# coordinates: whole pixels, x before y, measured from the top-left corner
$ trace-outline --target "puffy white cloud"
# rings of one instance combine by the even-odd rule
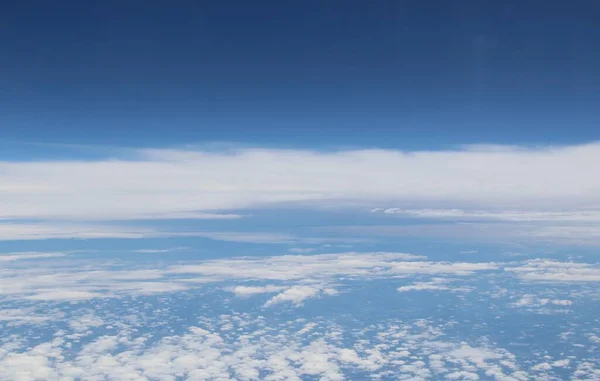
[[[544,362],[545,363],[540,363],[532,367],[532,371],[547,371],[551,369],[552,369],[552,365],[550,363]]]
[[[265,307],[270,307],[277,304],[290,302],[297,306],[302,305],[304,300],[317,297],[323,294],[328,295],[336,295],[337,291],[332,288],[326,288],[323,286],[316,286],[312,285],[310,286],[298,285],[289,288],[272,298],[265,303]]]
[[[454,286],[450,283],[454,280],[452,279],[440,278],[436,278],[431,281],[427,282],[418,282],[408,285],[397,288],[397,292],[422,291],[441,291],[464,292],[468,292],[472,290],[472,289],[468,287]]]
[[[88,313],[69,320],[69,327],[73,330],[77,332],[83,332],[91,328],[102,326],[105,322],[100,317],[92,313]]]
[[[568,359],[564,359],[562,360],[558,360],[554,361],[551,365],[554,367],[568,367],[570,363],[570,360]]]
[[[200,326],[189,326],[183,332],[150,340],[150,336],[140,334],[129,324],[121,324],[120,329],[111,334],[92,336],[75,325],[75,335],[65,333],[52,340],[29,346],[15,337],[0,343],[0,380],[74,380],[80,378],[122,380],[171,380],[182,378],[189,380],[299,380],[311,377],[327,380],[338,380],[362,378],[428,380],[435,373],[436,378],[475,380],[477,375],[493,373],[497,379],[520,379],[519,375],[529,375],[519,369],[514,355],[501,348],[489,346],[475,346],[443,340],[445,333],[443,328],[423,320],[413,322],[385,321],[365,329],[340,329],[332,323],[302,322],[271,325],[248,313],[208,319]],[[223,320],[229,322],[235,335],[209,327]],[[73,341],[78,341],[86,337],[85,344],[73,349]],[[319,335],[313,336],[313,330],[319,330]],[[339,340],[341,334],[346,340]]]
[[[37,161],[0,163],[0,204],[1,218],[96,219],[195,218],[235,218],[239,215],[221,214],[214,211],[256,207],[277,203],[302,202],[360,202],[370,204],[385,202],[408,202],[426,205],[440,204],[475,207],[536,207],[581,209],[600,203],[600,179],[595,175],[595,163],[600,162],[600,143],[574,146],[507,149],[484,147],[442,151],[351,150],[331,152],[318,152],[301,150],[248,149],[224,152],[155,149],[133,150],[126,157],[92,161]]]

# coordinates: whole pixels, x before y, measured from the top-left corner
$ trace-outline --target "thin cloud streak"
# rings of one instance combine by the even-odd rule
[[[462,220],[481,220],[517,222],[595,222],[600,223],[600,210],[578,210],[556,211],[516,210],[474,210],[452,209],[427,209],[377,208],[370,211],[373,213],[381,213],[389,215],[395,215],[418,218],[429,219]]]

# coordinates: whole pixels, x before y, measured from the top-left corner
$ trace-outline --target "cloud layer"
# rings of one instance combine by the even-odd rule
[[[553,369],[569,366],[571,360],[548,357],[528,369],[520,364],[514,354],[503,348],[491,345],[451,341],[444,337],[446,327],[424,320],[408,322],[388,321],[363,329],[342,328],[330,323],[300,319],[283,324],[269,325],[263,320],[248,314],[229,314],[214,318],[204,318],[181,333],[155,338],[150,334],[139,334],[140,325],[114,319],[112,326],[121,327],[101,336],[92,336],[90,329],[103,325],[103,319],[93,315],[85,315],[73,319],[70,329],[56,332],[55,339],[27,347],[15,336],[0,343],[0,380],[56,380],[66,381],[78,379],[128,381],[185,379],[190,381],[213,380],[239,380],[296,381],[315,378],[326,381],[338,381],[351,379],[412,380],[417,381],[435,379],[458,380],[478,380],[482,378],[507,381],[543,380],[554,375]],[[578,361],[579,380],[589,376],[597,369],[591,362]],[[89,339],[82,345],[77,345],[81,338]],[[313,335],[314,330],[319,330],[319,335]]]
[[[521,262],[457,262],[429,261],[421,256],[404,253],[374,252],[301,255],[286,255],[270,257],[241,257],[200,261],[186,261],[170,265],[158,263],[152,266],[131,266],[124,268],[110,261],[91,261],[70,253],[25,253],[9,253],[0,272],[0,300],[65,301],[74,301],[174,293],[215,285],[239,298],[248,298],[266,294],[270,298],[263,306],[270,307],[281,304],[300,306],[306,300],[340,295],[354,281],[402,280],[396,290],[401,293],[423,291],[446,291],[464,293],[475,290],[472,284],[467,285],[457,281],[493,278],[502,275],[525,282],[586,284],[600,281],[600,266],[586,263],[557,261],[538,259]],[[30,266],[34,260],[44,264],[37,266]],[[558,298],[543,297],[549,300],[558,300]]]
[[[184,150],[147,149],[129,152],[128,159],[114,158],[97,161],[66,161],[0,162],[0,219],[67,219],[84,220],[178,218],[235,218],[239,216],[226,211],[284,203],[357,202],[371,204],[382,202],[397,202],[427,206],[440,205],[514,208],[555,207],[558,203],[563,208],[588,208],[600,205],[600,177],[593,175],[600,160],[600,143],[579,146],[499,149],[482,147],[450,151],[420,151],[364,150],[325,152],[294,150],[248,149],[220,153]]]
[[[145,254],[127,263],[111,258],[85,257],[85,253],[9,253],[23,258],[3,262],[0,271],[0,381],[104,379],[117,380],[299,380],[316,378],[329,381],[350,379],[409,380],[589,380],[598,378],[600,331],[595,312],[600,269],[598,264],[540,259],[512,262],[436,262],[414,254],[382,252],[240,257],[195,261],[143,261],[147,254],[164,250],[145,248]]]

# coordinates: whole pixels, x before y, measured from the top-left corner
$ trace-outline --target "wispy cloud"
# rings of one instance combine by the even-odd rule
[[[162,265],[156,268],[117,269],[112,263],[89,264],[84,260],[59,262],[56,266],[28,267],[7,264],[0,272],[0,297],[19,299],[56,301],[73,301],[97,298],[155,294],[177,292],[199,287],[207,283],[231,281],[244,283],[227,289],[237,296],[249,296],[268,293],[278,293],[266,306],[287,302],[297,305],[309,298],[336,295],[334,284],[341,280],[355,280],[386,279],[419,275],[429,276],[442,275],[459,277],[499,269],[499,263],[441,262],[426,261],[424,257],[406,253],[370,252],[349,252],[336,254],[302,255],[288,255],[272,257],[244,257],[187,262],[170,266]]]
[[[563,262],[541,259],[527,261],[524,265],[512,267],[506,267],[504,271],[512,272],[520,278],[527,281],[554,282],[600,282],[600,267],[593,265],[584,263],[570,262]]]
[[[397,292],[422,291],[441,291],[464,292],[468,292],[472,291],[472,288],[462,286],[455,286],[451,284],[454,280],[446,278],[435,278],[428,282],[417,282],[413,284],[408,285],[397,288]]]
[[[228,289],[238,297],[246,297],[260,294],[269,293],[275,293],[286,289],[286,286],[269,285],[264,286],[238,286]]]
[[[62,257],[67,256],[70,252],[14,252],[12,253],[0,254],[0,262],[5,262],[21,260],[37,259],[50,258]]]
[[[372,210],[373,213],[380,213],[420,218],[459,220],[494,220],[516,222],[600,222],[600,210],[582,210],[560,211],[511,210],[505,210],[495,211],[452,209],[425,209],[377,208]]]
[[[134,227],[112,226],[107,224],[71,223],[28,223],[0,222],[0,240],[33,240],[56,239],[85,239],[108,238],[120,238],[127,239],[157,237],[165,236],[165,234],[153,228],[141,227]]]
[[[512,245],[543,244],[589,246],[595,246],[600,245],[600,224],[563,224],[530,222],[512,223],[502,223],[486,221],[479,222],[475,221],[447,221],[436,223],[422,223],[404,224],[333,226],[319,228],[323,231],[339,234],[349,234],[356,238],[365,237],[372,239],[407,237],[433,237],[451,240],[460,240],[465,242],[508,243]]]
[[[133,250],[133,252],[138,253],[152,254],[163,253],[168,253],[182,251],[190,250],[190,247],[179,246],[178,247],[174,247],[162,249],[141,249]]]

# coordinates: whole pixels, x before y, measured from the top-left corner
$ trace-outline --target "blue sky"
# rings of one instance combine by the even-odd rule
[[[559,245],[591,246],[598,243],[598,182],[590,174],[598,157],[597,70],[600,52],[592,48],[600,33],[593,25],[593,2],[562,5],[522,2],[485,3],[470,1],[444,3],[381,1],[375,3],[306,1],[300,4],[231,2],[186,3],[179,7],[148,4],[105,2],[91,6],[77,2],[31,6],[25,3],[3,4],[1,41],[5,51],[0,76],[0,178],[2,182],[2,245],[40,246],[39,240],[58,240],[69,247],[71,239],[126,240],[168,240],[171,247],[190,240],[297,246],[326,245],[352,240],[354,245],[415,244],[433,239],[454,244]]]
[[[597,318],[600,232],[600,113],[600,33],[597,1],[383,1],[323,0],[255,2],[225,1],[117,1],[3,2],[0,11],[0,381],[137,380],[420,380],[592,380],[600,376],[600,322]]]
[[[446,3],[383,1],[372,3],[355,1],[335,2],[307,1],[292,5],[285,2],[183,2],[179,7],[166,7],[158,2],[140,3],[103,2],[93,6],[67,1],[57,4],[2,4],[2,35],[3,57],[0,78],[0,119],[3,147],[18,142],[42,142],[97,145],[144,146],[170,146],[218,141],[305,148],[350,146],[413,149],[435,149],[469,143],[524,144],[582,143],[597,139],[598,68],[600,54],[594,45],[600,36],[593,17],[598,6],[592,1],[580,1],[575,4],[513,1],[494,2],[460,1]]]

